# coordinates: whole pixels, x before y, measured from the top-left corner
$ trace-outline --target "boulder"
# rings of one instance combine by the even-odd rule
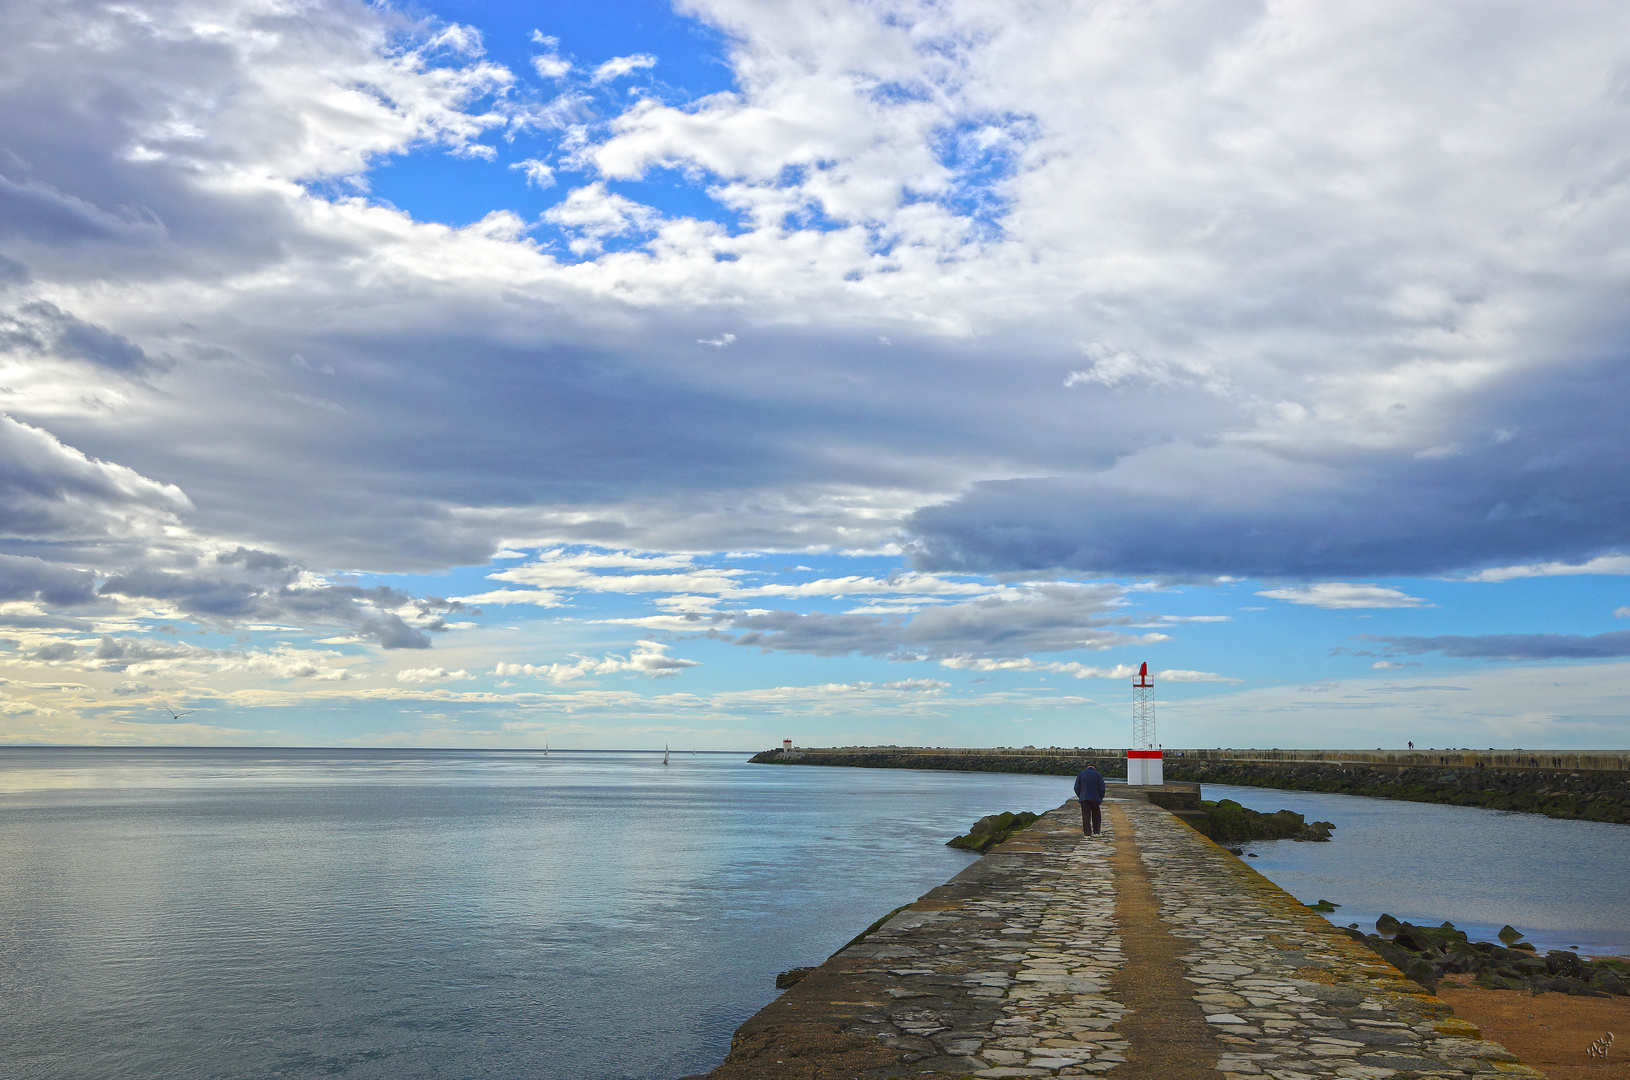
[[[1519,990],[1527,989],[1527,983],[1516,974],[1508,971],[1486,970],[1479,972],[1475,981],[1478,986],[1494,989]]]
[[[967,834],[948,841],[947,846],[983,853],[1038,820],[1039,815],[1028,812],[1006,812],[996,815],[989,815],[976,821]]]
[[[1410,962],[1407,968],[1402,969],[1404,976],[1408,979],[1435,993],[1439,980],[1439,974],[1430,962],[1422,958],[1418,958]]]
[[[1593,989],[1582,980],[1568,976],[1555,977],[1557,978],[1531,980],[1529,985],[1535,993],[1546,992],[1558,992],[1576,996],[1607,997],[1607,993]]]
[[[1460,973],[1482,971],[1487,965],[1487,959],[1474,949],[1462,943],[1434,960],[1434,968],[1441,973],[1451,972]]]
[[[1264,814],[1246,807],[1234,800],[1224,799],[1216,801],[1205,800],[1200,804],[1206,815],[1206,826],[1200,829],[1213,839],[1224,844],[1253,840],[1291,839],[1299,841],[1329,841],[1333,823],[1317,822],[1309,825],[1301,814],[1288,810],[1281,810],[1271,814]]]
[[[1605,966],[1598,966],[1588,984],[1592,989],[1618,996],[1630,995],[1630,987],[1615,971]]]

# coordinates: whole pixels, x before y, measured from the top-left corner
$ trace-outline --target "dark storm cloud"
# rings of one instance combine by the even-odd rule
[[[256,562],[276,572],[274,581],[246,580],[172,571],[145,569],[112,576],[98,589],[101,595],[168,601],[186,615],[201,622],[226,626],[246,621],[346,628],[389,649],[429,649],[429,634],[446,629],[438,614],[475,611],[460,603],[435,597],[419,598],[386,586],[368,588],[346,585],[303,586],[295,582],[300,569],[267,553],[239,549],[222,561]],[[423,622],[419,628],[408,624],[398,612],[409,608]]]
[[[152,219],[132,219],[108,212],[85,201],[40,182],[18,183],[0,174],[0,235],[52,243],[82,240],[100,240],[155,239],[162,234],[162,227]]]
[[[1556,561],[1575,564],[1630,543],[1630,430],[1619,419],[1630,414],[1630,370],[1614,353],[1613,358],[1558,370],[1540,370],[1463,399],[1460,416],[1441,435],[1450,444],[1441,454],[1277,444],[1171,444],[1134,454],[1100,475],[995,481],[978,484],[959,499],[919,510],[907,521],[921,570],[997,572],[1054,568],[1110,574],[1318,579],[1455,573],[1495,566]],[[1601,332],[1630,336],[1630,327],[1603,326]]]
[[[79,319],[48,302],[33,301],[10,313],[0,311],[0,353],[21,353],[49,359],[80,360],[118,371],[134,372],[148,365],[149,360],[140,348],[125,338]]]
[[[0,601],[35,600],[58,607],[70,607],[90,604],[96,602],[95,575],[88,571],[59,566],[37,558],[0,554]]]
[[[1509,634],[1419,637],[1372,637],[1368,639],[1384,645],[1389,651],[1410,655],[1437,653],[1456,658],[1521,659],[1600,659],[1630,656],[1630,631],[1617,631],[1593,635],[1535,634]]]
[[[156,483],[123,466],[93,459],[61,443],[53,434],[0,414],[0,544],[34,541],[108,543],[150,539],[189,505],[184,495],[172,486]]]

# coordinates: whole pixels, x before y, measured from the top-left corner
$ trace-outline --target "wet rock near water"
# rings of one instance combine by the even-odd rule
[[[777,974],[775,984],[778,989],[786,989],[794,986],[815,969],[813,966],[806,966],[791,969]]]
[[[1370,947],[1410,979],[1432,991],[1447,973],[1468,973],[1476,975],[1476,984],[1485,988],[1565,993],[1580,996],[1630,996],[1630,961],[1586,959],[1569,950],[1553,950],[1541,956],[1508,925],[1499,933],[1504,944],[1469,941],[1467,934],[1447,922],[1437,927],[1419,926],[1384,915],[1377,922],[1378,933],[1366,935],[1353,928],[1345,932]]]
[[[1028,812],[1006,812],[999,814],[985,816],[975,823],[967,834],[948,841],[947,845],[958,849],[974,851],[982,854],[1038,820],[1040,815]]]
[[[1234,800],[1225,799],[1216,801],[1206,800],[1201,803],[1206,815],[1203,821],[1191,818],[1184,819],[1218,843],[1227,844],[1256,840],[1289,839],[1299,841],[1328,842],[1335,827],[1330,821],[1307,823],[1301,814],[1288,810],[1265,814],[1246,807]]]

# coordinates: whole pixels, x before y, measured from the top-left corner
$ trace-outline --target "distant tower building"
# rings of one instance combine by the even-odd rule
[[[1149,681],[1146,662],[1141,664],[1138,679],[1133,685],[1133,745],[1127,754],[1128,784],[1142,786],[1163,786],[1163,752],[1157,748],[1153,694],[1153,684]]]
[[[782,747],[783,753],[790,753],[794,744],[791,739],[782,739]]]

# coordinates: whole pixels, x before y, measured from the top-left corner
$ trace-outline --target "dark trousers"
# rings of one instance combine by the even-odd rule
[[[1094,835],[1101,834],[1101,804],[1097,801],[1088,801],[1082,800],[1081,805],[1083,824],[1083,832],[1087,835]]]

